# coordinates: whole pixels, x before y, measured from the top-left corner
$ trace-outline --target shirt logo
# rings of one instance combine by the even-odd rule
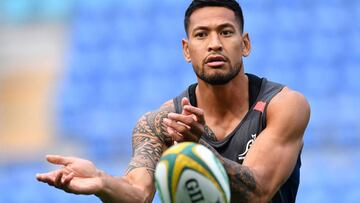
[[[264,112],[266,106],[266,102],[260,101],[258,101],[254,107],[253,109],[262,113]]]
[[[254,142],[255,142],[257,135],[258,134],[252,134],[251,137],[252,137],[247,143],[245,151],[241,154],[238,155],[238,160],[243,161],[248,151],[251,147]]]

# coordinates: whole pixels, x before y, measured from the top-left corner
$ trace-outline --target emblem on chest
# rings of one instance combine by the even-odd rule
[[[257,135],[258,134],[252,134],[251,137],[251,139],[247,142],[246,147],[244,152],[238,155],[238,159],[239,161],[243,161],[247,153],[251,147],[254,142],[255,142]]]

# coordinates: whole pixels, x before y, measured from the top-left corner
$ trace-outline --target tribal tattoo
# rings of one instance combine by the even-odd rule
[[[149,174],[153,177],[156,165],[159,160],[164,149],[172,144],[172,139],[168,134],[165,127],[162,124],[163,119],[167,117],[168,113],[174,112],[174,107],[172,102],[166,102],[159,110],[152,112],[146,114],[141,117],[133,130],[133,136],[132,140],[133,154],[132,158],[126,172],[126,174],[133,170],[137,168],[146,168]]]
[[[236,162],[223,157],[210,145],[204,140],[200,139],[199,143],[210,149],[219,159],[223,165],[227,172],[228,176],[230,180],[232,195],[232,202],[249,202],[251,196],[258,192],[258,188],[252,172],[249,168],[240,164]]]
[[[205,133],[204,137],[205,135],[207,139],[213,141],[217,141],[217,139],[215,134],[206,124],[204,127]]]
[[[126,173],[138,168],[146,168],[149,174],[153,177],[154,175],[156,165],[165,149],[173,144],[173,140],[162,123],[164,118],[171,112],[175,112],[173,102],[170,101],[163,105],[159,110],[148,113],[142,116],[137,123],[133,131],[133,138],[132,142],[133,148],[133,155],[130,163],[127,169]],[[238,202],[247,202],[250,200],[251,196],[257,193],[258,188],[252,172],[249,168],[238,163],[230,160],[223,157],[211,146],[203,139],[199,139],[199,143],[207,147],[218,157],[225,168],[230,179],[232,194],[232,200]],[[217,141],[215,133],[205,124],[205,135],[208,140]]]

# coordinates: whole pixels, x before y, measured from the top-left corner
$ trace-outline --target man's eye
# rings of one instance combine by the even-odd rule
[[[230,36],[234,33],[233,32],[229,30],[224,30],[226,31],[222,31],[221,34],[221,35],[226,36]]]
[[[196,33],[195,36],[197,38],[203,38],[207,35],[203,32],[198,32],[200,33]]]

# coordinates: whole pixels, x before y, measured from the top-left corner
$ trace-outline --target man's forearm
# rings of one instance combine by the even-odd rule
[[[124,177],[117,177],[108,175],[104,173],[103,174],[101,178],[102,180],[102,190],[97,193],[96,196],[101,199],[102,202],[107,203],[138,203],[151,202],[151,198],[147,197],[145,193],[139,188],[135,187],[128,182]]]
[[[202,139],[200,139],[199,143],[205,146],[211,150],[219,159],[223,165],[227,172],[230,182],[231,190],[233,194],[235,193],[239,194],[236,196],[241,199],[236,200],[236,202],[252,202],[252,198],[257,196],[258,192],[259,193],[257,184],[255,180],[254,176],[251,170],[247,167],[226,158],[225,158],[219,154],[216,150],[205,141]]]
[[[122,202],[151,202],[155,192],[154,179],[154,174],[156,165],[160,158],[166,144],[172,143],[172,139],[167,134],[162,124],[162,120],[167,117],[168,113],[174,111],[174,107],[172,103],[168,102],[162,106],[159,110],[147,113],[140,118],[133,130],[132,144],[133,146],[133,155],[124,177],[115,177],[104,174],[102,176],[102,189],[97,196],[104,202],[113,203]]]

